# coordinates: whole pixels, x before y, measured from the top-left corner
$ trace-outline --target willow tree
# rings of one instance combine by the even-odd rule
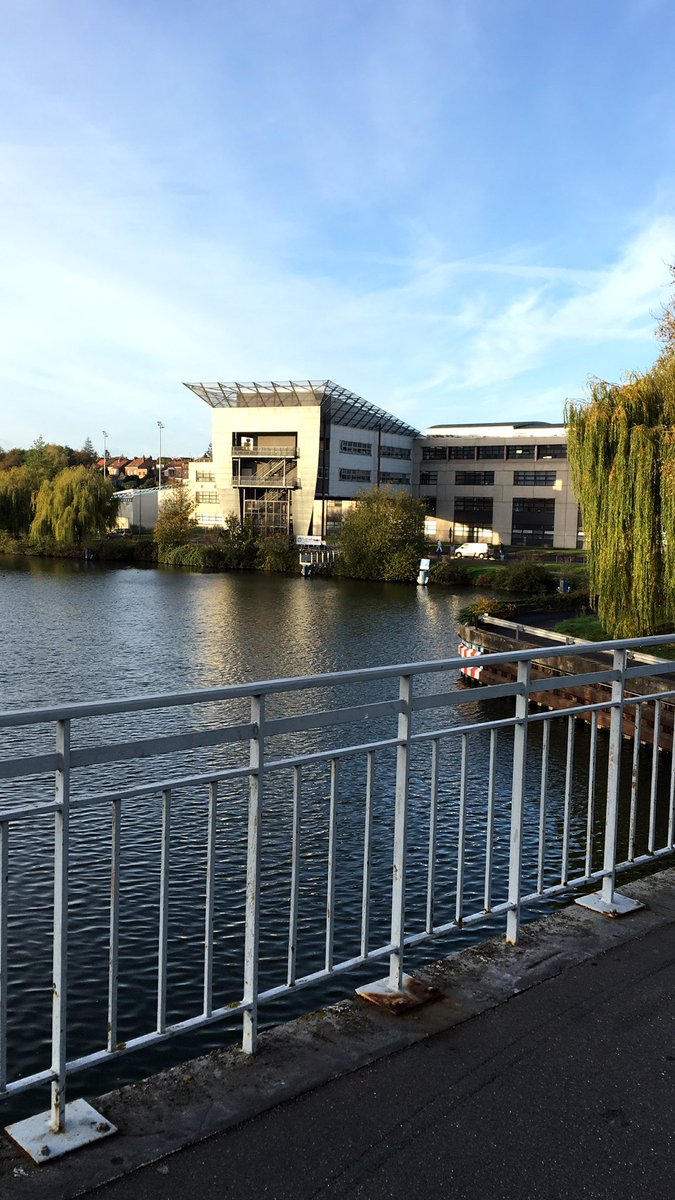
[[[114,526],[117,514],[117,504],[111,482],[94,469],[82,466],[63,469],[52,479],[44,479],[37,494],[34,519],[31,525],[31,536],[35,538],[52,537],[57,543],[80,544],[89,537],[104,535]]]
[[[591,399],[586,403],[572,403],[567,406],[568,443],[573,485],[581,507],[589,559],[589,585],[601,621],[609,633],[620,638],[652,634],[658,626],[675,618],[675,355],[665,352],[649,372],[629,376],[621,385],[597,380],[591,386]]]

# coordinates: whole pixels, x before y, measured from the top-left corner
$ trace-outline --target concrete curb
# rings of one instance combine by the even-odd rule
[[[412,1045],[508,1001],[512,996],[541,984],[570,968],[675,923],[675,867],[624,886],[620,890],[649,906],[622,920],[610,920],[574,905],[524,926],[520,944],[513,948],[497,937],[415,972],[441,992],[441,998],[403,1016],[390,1016],[357,997],[269,1030],[261,1036],[259,1052],[252,1058],[233,1048],[217,1051],[91,1101],[120,1130],[117,1136],[41,1167],[33,1166],[6,1137],[0,1144],[0,1191],[2,1196],[41,1200],[69,1200],[225,1130],[338,1077]]]

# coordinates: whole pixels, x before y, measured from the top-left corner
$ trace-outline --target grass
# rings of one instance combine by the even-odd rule
[[[568,619],[555,626],[555,632],[575,637],[590,642],[611,640],[611,635],[604,629],[596,615],[583,617]],[[643,646],[644,653],[670,660],[675,660],[675,643],[667,643],[656,647],[647,645]]]

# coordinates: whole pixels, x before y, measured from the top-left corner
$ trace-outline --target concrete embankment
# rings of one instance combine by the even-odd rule
[[[424,1197],[442,1188],[459,1197],[564,1196],[571,1186],[590,1197],[634,1197],[639,1182],[657,1200],[671,1195],[666,1165],[672,1162],[671,1116],[675,1058],[670,996],[675,985],[675,869],[621,887],[648,906],[623,920],[609,920],[574,905],[524,927],[518,948],[496,938],[430,966],[419,974],[440,992],[440,998],[404,1016],[392,1017],[355,998],[265,1033],[255,1058],[227,1049],[93,1101],[120,1129],[117,1136],[41,1168],[33,1167],[6,1141],[0,1155],[1,1196],[69,1200],[110,1181],[100,1200],[185,1195],[249,1197],[384,1196],[413,1191]],[[623,1167],[632,1154],[636,1170]]]

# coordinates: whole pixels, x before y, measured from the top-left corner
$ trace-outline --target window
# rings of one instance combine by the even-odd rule
[[[510,445],[506,447],[507,454],[506,455],[507,459],[534,459],[535,455],[535,447],[531,445]]]
[[[452,460],[474,460],[476,456],[476,448],[473,446],[451,446],[449,449],[449,458]]]
[[[422,451],[423,460],[428,461],[435,460],[433,461],[447,460],[448,452],[446,447],[434,446],[423,446]]]
[[[371,456],[373,448],[371,443],[358,441],[340,440],[340,453],[356,455]]]
[[[558,459],[567,459],[567,446],[564,442],[537,446],[537,459],[545,459],[549,458]]]
[[[381,482],[385,483],[409,485],[411,479],[410,474],[397,472],[381,471],[380,476]]]
[[[404,459],[409,460],[411,457],[411,449],[408,447],[382,444],[380,450],[380,456],[395,459]]]
[[[534,546],[552,546],[554,533],[555,500],[545,499],[536,499],[514,498],[512,512],[512,532],[511,541],[513,545]]]
[[[493,501],[488,497],[456,497],[454,504],[454,538],[458,540],[479,541],[492,541]]]
[[[363,470],[347,468],[340,468],[339,473],[339,477],[340,481],[360,482],[371,482],[371,472],[368,470]]]
[[[526,471],[514,471],[513,478],[514,486],[552,486],[556,483],[557,477],[556,471],[540,471],[528,470]]]
[[[218,503],[219,498],[217,491],[196,492],[196,504],[209,504]]]
[[[489,514],[490,521],[492,521],[493,503],[492,498],[486,497],[473,497],[461,496],[455,498],[454,505],[454,512],[455,520],[461,520],[464,515],[479,513],[485,515]]]
[[[427,471],[425,472],[420,472],[420,485],[437,485],[438,481],[438,471]]]
[[[494,484],[494,471],[455,471],[455,483],[458,485],[470,485],[489,486]]]
[[[477,459],[504,459],[504,446],[494,445],[479,446],[477,448]]]
[[[224,524],[224,519],[222,513],[210,513],[208,514],[201,514],[198,518],[198,525],[219,525]]]
[[[215,475],[212,471],[196,470],[196,482],[215,482]]]

